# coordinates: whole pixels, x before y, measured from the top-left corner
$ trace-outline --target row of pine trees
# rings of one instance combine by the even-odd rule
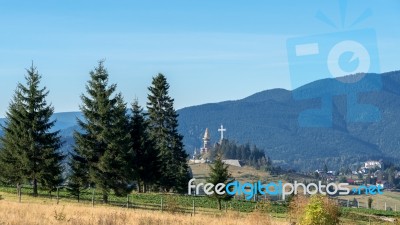
[[[2,127],[4,134],[0,141],[0,182],[12,185],[19,185],[28,184],[33,186],[33,195],[38,196],[38,187],[51,191],[61,185],[67,185],[71,194],[79,198],[82,193],[89,188],[93,188],[102,193],[104,202],[108,201],[109,194],[124,195],[132,191],[135,187],[141,192],[147,192],[149,188],[165,191],[184,192],[189,178],[187,155],[184,150],[182,142],[182,137],[177,130],[178,126],[177,115],[173,105],[175,100],[169,96],[169,85],[164,75],[159,74],[153,78],[152,84],[149,88],[147,107],[146,113],[135,99],[129,109],[123,98],[122,94],[117,92],[117,84],[109,84],[109,76],[102,60],[90,73],[90,79],[86,86],[86,93],[81,95],[82,102],[80,108],[83,114],[83,119],[78,119],[79,131],[74,131],[74,151],[67,154],[60,151],[63,144],[59,131],[53,129],[56,122],[50,119],[55,109],[45,101],[50,91],[40,87],[41,76],[33,65],[27,70],[26,85],[19,83],[6,115],[6,122]]]

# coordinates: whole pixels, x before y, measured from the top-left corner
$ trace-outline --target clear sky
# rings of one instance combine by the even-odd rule
[[[122,92],[126,101],[131,102],[136,96],[141,104],[145,105],[148,87],[153,76],[160,72],[166,75],[171,87],[171,95],[175,100],[175,106],[178,108],[205,103],[239,99],[260,91],[273,88],[291,88],[286,43],[289,38],[337,32],[354,29],[372,28],[376,31],[380,62],[380,68],[382,72],[400,69],[400,1],[374,1],[370,0],[358,1],[265,1],[213,1],[175,0],[163,1],[50,1],[0,1],[0,117],[4,116],[17,83],[24,81],[25,70],[33,61],[43,78],[42,83],[50,89],[49,101],[55,106],[56,112],[77,111],[80,103],[80,94],[84,92],[89,73],[100,59],[105,59],[110,76],[110,81],[118,84],[118,90]],[[351,26],[368,8],[372,14],[358,23]],[[324,14],[332,23],[324,22],[316,17],[317,12]]]

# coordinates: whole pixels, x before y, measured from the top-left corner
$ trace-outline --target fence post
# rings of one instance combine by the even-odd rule
[[[163,212],[163,198],[161,198],[161,212]]]
[[[387,211],[387,203],[385,201],[385,211]]]
[[[347,209],[349,206],[349,199],[347,199]]]
[[[21,203],[22,193],[22,188],[20,184],[18,184],[17,188],[18,192],[17,190],[19,201],[19,203]]]
[[[94,188],[92,188],[92,207],[94,207]]]
[[[192,211],[194,217],[195,215],[195,200],[193,198],[193,213]]]
[[[395,212],[397,212],[397,205],[395,205]]]
[[[59,204],[59,187],[57,187],[57,204]]]
[[[17,198],[19,198],[19,184],[16,185]]]

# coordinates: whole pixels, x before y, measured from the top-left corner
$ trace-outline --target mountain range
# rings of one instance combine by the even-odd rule
[[[377,108],[380,114],[380,119],[373,122],[349,122],[347,111],[349,100],[346,95],[338,95],[334,92],[346,92],[340,88],[331,88],[339,81],[335,78],[319,80],[312,82],[292,91],[281,89],[266,90],[237,101],[229,101],[190,107],[179,110],[180,131],[184,136],[185,145],[188,150],[201,147],[201,140],[205,127],[209,129],[213,141],[217,142],[219,138],[218,128],[222,123],[227,130],[224,135],[229,139],[242,143],[249,142],[265,149],[267,155],[273,159],[275,163],[290,168],[308,170],[323,168],[324,164],[333,169],[356,166],[361,162],[368,160],[383,160],[387,162],[397,162],[400,158],[400,71],[380,74],[367,74],[363,79],[374,84],[378,83],[379,88],[373,87],[374,91],[357,93],[357,99],[359,103],[369,104]],[[317,93],[324,92],[327,96],[332,95],[332,125],[328,127],[314,127],[300,126],[299,117],[303,111],[310,109],[321,108],[321,98],[299,99],[302,93]],[[351,86],[343,86],[351,91],[351,87],[358,90],[373,86],[365,82],[357,82]],[[356,75],[347,77],[354,80],[362,79]]]
[[[227,129],[223,136],[239,143],[249,143],[265,149],[266,154],[272,159],[276,165],[301,170],[314,170],[320,168],[325,164],[330,168],[335,169],[354,166],[366,160],[381,160],[397,163],[400,158],[400,71],[379,74],[366,74],[367,78],[380,79],[381,83],[379,90],[359,93],[356,99],[362,103],[367,103],[376,107],[380,113],[380,119],[372,122],[349,122],[347,110],[349,106],[347,96],[329,92],[333,82],[338,81],[334,78],[318,80],[291,91],[283,89],[273,89],[260,92],[240,100],[220,102],[188,107],[178,110],[179,118],[179,131],[184,137],[185,148],[189,154],[193,154],[194,149],[202,147],[202,139],[205,129],[209,129],[212,143],[217,143],[221,137],[218,128],[222,125]],[[306,110],[321,107],[321,98],[297,99],[299,91],[306,92],[311,90],[324,90],[324,94],[332,94],[332,125],[327,127],[312,127],[302,126],[299,122],[299,115]],[[53,130],[60,130],[65,143],[63,148],[66,152],[72,149],[73,141],[73,131],[78,128],[76,124],[76,118],[82,118],[82,114],[78,112],[67,112],[65,113],[55,113],[52,118],[58,120]],[[4,123],[4,119],[0,119],[0,123]]]

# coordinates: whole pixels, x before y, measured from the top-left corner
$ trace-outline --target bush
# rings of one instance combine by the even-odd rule
[[[315,195],[309,198],[302,195],[297,195],[290,201],[289,208],[289,214],[290,222],[296,221],[301,225],[318,225],[322,224],[327,225],[332,225],[339,224],[340,209],[337,203],[325,196]]]
[[[304,214],[305,210],[307,204],[309,199],[302,195],[298,195],[292,197],[289,204],[289,218],[291,223],[292,221],[293,220],[298,220]]]
[[[319,224],[330,225],[334,225],[339,224],[339,220],[340,212],[339,207],[337,203],[329,199],[328,197],[319,195],[313,195],[310,199],[300,220],[300,225],[315,225]]]
[[[368,199],[368,208],[371,209],[372,209],[372,204],[373,200],[370,196]]]

